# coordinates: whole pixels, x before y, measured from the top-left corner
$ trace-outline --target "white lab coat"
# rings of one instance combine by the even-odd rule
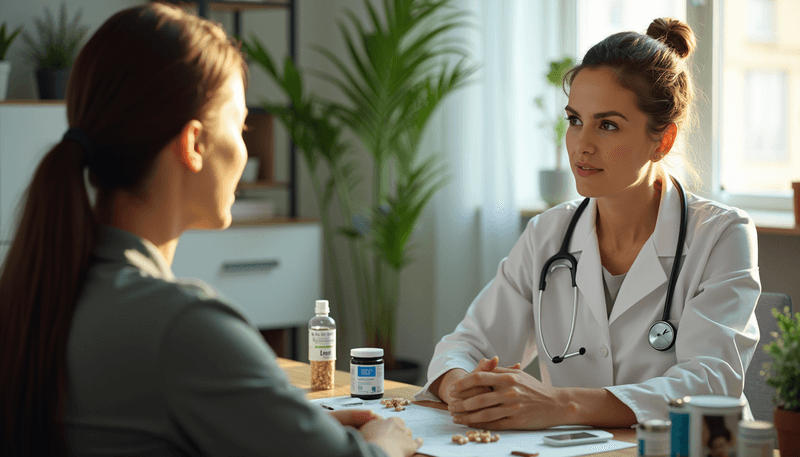
[[[609,318],[606,308],[601,263],[595,227],[597,202],[593,199],[577,222],[569,250],[578,260],[576,279],[578,290],[578,313],[574,336],[568,352],[584,347],[587,353],[554,365],[542,352],[539,362],[543,383],[557,387],[606,388],[633,410],[639,422],[652,418],[667,418],[667,400],[688,395],[714,394],[743,397],[744,376],[760,336],[754,309],[760,293],[755,225],[746,213],[688,193],[688,227],[683,254],[683,262],[675,289],[670,318],[678,330],[674,347],[664,353],[651,348],[648,339],[649,326],[662,317],[669,275],[673,264],[680,224],[681,203],[679,193],[670,180],[665,178],[655,230],[638,254],[620,289]],[[524,368],[537,356],[541,337],[536,330],[540,275],[544,263],[560,249],[567,227],[580,199],[557,206],[531,219],[510,254],[500,263],[496,276],[476,297],[458,327],[438,343],[428,370],[428,381],[416,399],[436,400],[428,390],[431,382],[450,369],[459,367],[472,372],[480,359],[498,356],[504,367],[520,361]],[[562,267],[548,277],[542,305],[542,330],[551,356],[562,355],[572,320],[573,292],[568,270]],[[752,417],[747,406],[743,417]]]

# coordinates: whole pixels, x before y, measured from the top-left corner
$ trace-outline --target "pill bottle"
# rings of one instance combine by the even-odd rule
[[[670,457],[688,457],[689,453],[689,426],[690,414],[688,410],[685,406],[683,399],[671,399],[668,404],[668,409],[669,419],[671,423],[670,438]]]
[[[739,421],[738,450],[737,457],[772,457],[775,445],[774,428],[772,423],[764,421]]]
[[[670,453],[670,434],[671,422],[658,419],[650,419],[637,425],[637,429],[638,457],[669,457]]]
[[[326,390],[333,389],[334,383],[336,352],[336,323],[329,315],[330,309],[328,300],[317,300],[315,304],[315,316],[308,323],[309,335],[309,359],[311,366],[311,390]]]
[[[351,384],[350,387],[351,397],[354,397],[366,400],[378,399],[382,397],[384,393],[384,362],[383,358],[384,352],[382,348],[355,348],[351,350],[350,373]]]
[[[715,452],[726,452],[730,455],[736,452],[738,429],[738,425],[742,418],[742,412],[746,401],[738,397],[717,395],[684,396],[683,401],[690,413],[689,440],[689,457],[705,457]]]

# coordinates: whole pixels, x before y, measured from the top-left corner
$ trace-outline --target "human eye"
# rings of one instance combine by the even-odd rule
[[[609,121],[602,121],[600,125],[601,129],[609,131],[618,130],[618,127],[613,123]]]
[[[572,126],[578,126],[582,125],[582,121],[576,116],[574,115],[570,115],[565,119],[567,120],[569,125]]]

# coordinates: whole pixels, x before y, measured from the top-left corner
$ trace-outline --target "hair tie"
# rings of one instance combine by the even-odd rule
[[[90,157],[94,150],[94,147],[87,134],[83,129],[76,127],[72,127],[67,130],[62,139],[62,140],[72,140],[78,143],[82,148],[84,152],[84,163],[88,162],[89,157]]]

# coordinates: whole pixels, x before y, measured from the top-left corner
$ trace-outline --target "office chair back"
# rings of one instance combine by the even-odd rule
[[[770,293],[762,292],[756,306],[756,315],[760,332],[760,338],[753,357],[746,373],[744,391],[755,419],[773,422],[773,414],[774,404],[772,400],[776,390],[767,384],[759,372],[763,370],[763,365],[771,360],[770,356],[764,351],[763,346],[775,340],[770,333],[779,331],[776,319],[772,314],[772,309],[776,308],[782,312],[784,307],[788,306],[792,310],[792,301],[790,296],[780,293]]]

